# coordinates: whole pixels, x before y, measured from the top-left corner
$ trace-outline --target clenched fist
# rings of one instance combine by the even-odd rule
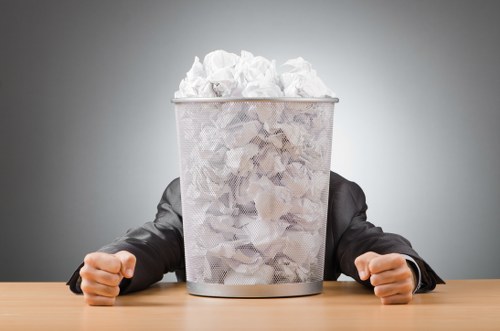
[[[122,251],[112,254],[97,252],[88,254],[84,259],[84,266],[80,269],[80,274],[82,281],[80,286],[84,296],[85,302],[90,305],[113,305],[120,291],[119,285],[123,278],[129,278],[133,277],[136,261],[136,257],[132,254],[126,251]]]
[[[374,287],[374,294],[381,299],[382,304],[405,304],[410,302],[416,285],[415,277],[405,258],[400,254],[395,253],[391,254],[382,255],[372,252],[367,252],[357,257],[355,261],[355,265],[358,271],[359,276],[361,280],[369,280]]]

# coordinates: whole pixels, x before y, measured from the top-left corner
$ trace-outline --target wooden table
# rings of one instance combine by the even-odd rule
[[[434,292],[416,295],[410,305],[382,306],[371,291],[353,282],[325,282],[323,294],[304,297],[264,299],[232,299],[189,296],[183,283],[159,283],[146,291],[119,297],[114,307],[98,307],[85,305],[82,296],[72,294],[64,283],[0,283],[0,331],[19,330],[145,330],[232,330],[299,330],[304,331],[329,330],[500,330],[500,280],[454,280],[438,286]]]

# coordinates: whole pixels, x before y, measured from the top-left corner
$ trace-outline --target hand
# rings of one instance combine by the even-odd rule
[[[370,279],[370,283],[374,286],[374,294],[381,299],[382,304],[405,304],[411,301],[416,282],[412,270],[408,265],[406,259],[400,254],[395,253],[382,255],[372,252],[367,252],[357,257],[354,263],[358,271],[359,276],[361,280],[366,280]]]
[[[133,277],[136,261],[136,257],[132,254],[126,251],[121,251],[114,254],[99,252],[89,253],[84,260],[84,265],[80,270],[80,275],[82,279],[80,287],[83,291],[85,302],[90,305],[113,305],[120,291],[119,285],[123,278],[129,278]]]

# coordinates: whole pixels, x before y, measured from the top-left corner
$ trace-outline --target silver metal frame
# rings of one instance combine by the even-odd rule
[[[198,283],[187,281],[187,290],[189,294],[201,296],[233,298],[263,298],[304,296],[318,294],[322,292],[323,286],[323,281],[319,281],[298,283],[292,283],[261,285],[231,285],[208,283]],[[331,97],[321,98],[280,97],[266,98],[223,97],[203,98],[198,98],[175,98],[170,101],[175,104],[194,103],[216,103],[239,102],[289,102],[312,103],[337,103],[340,99]]]
[[[249,98],[239,97],[224,97],[202,98],[198,98],[195,97],[191,98],[174,98],[170,101],[177,104],[180,103],[202,103],[211,102],[215,103],[226,102],[306,102],[335,103],[339,102],[339,98],[311,98],[289,97]]]
[[[220,284],[196,283],[187,281],[187,287],[188,293],[194,295],[216,297],[239,298],[254,298],[287,297],[301,296],[318,294],[322,292],[324,282],[320,281],[305,283],[292,283],[282,284],[260,285],[228,285]]]

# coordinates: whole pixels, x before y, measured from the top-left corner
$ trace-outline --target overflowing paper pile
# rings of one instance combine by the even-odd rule
[[[221,102],[181,103],[176,105],[181,153],[182,172],[181,176],[187,272],[187,281],[238,285],[301,282],[320,280],[322,276],[328,193],[333,105],[327,102],[301,101],[225,101]],[[244,52],[240,56],[222,51],[207,54],[202,64],[197,58],[176,94],[176,98],[193,97],[328,97],[334,94],[324,84],[308,62],[300,58],[285,63],[285,71],[278,75],[273,61]]]
[[[282,65],[283,72],[278,74],[274,60],[269,60],[261,56],[255,56],[250,52],[242,51],[241,56],[221,50],[217,50],[206,55],[202,64],[197,56],[194,63],[184,79],[180,83],[179,89],[175,94],[175,98],[198,97],[246,97],[250,98],[259,97],[311,97],[316,98],[333,97],[334,93],[324,84],[310,64],[301,57],[289,60]]]

